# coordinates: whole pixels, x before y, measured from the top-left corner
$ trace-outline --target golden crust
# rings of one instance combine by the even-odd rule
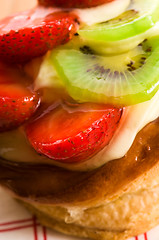
[[[146,231],[155,226],[159,221],[159,200],[159,185],[151,189],[142,189],[136,192],[132,193],[125,194],[114,201],[107,204],[102,204],[101,206],[90,208],[84,209],[76,207],[68,208],[61,207],[35,203],[33,204],[23,203],[28,209],[36,215],[42,224],[46,226],[66,234],[82,237],[94,239],[105,240],[119,240],[126,239],[129,237],[137,235]]]

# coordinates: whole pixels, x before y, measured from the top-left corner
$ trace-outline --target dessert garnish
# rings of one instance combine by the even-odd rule
[[[57,11],[52,8],[35,7],[34,9],[27,11],[8,17],[0,21],[0,60],[8,62],[19,63],[26,62],[36,57],[44,55],[47,51],[52,49],[59,45],[61,45],[65,43],[71,39],[73,35],[77,30],[79,22],[77,16],[73,14],[66,12]]]
[[[0,56],[6,64],[4,72],[7,67],[9,71],[2,77],[5,82],[1,89],[5,90],[5,94],[2,98],[4,102],[2,106],[1,117],[1,131],[6,131],[18,128],[19,126],[23,125],[20,130],[26,132],[26,137],[37,153],[48,157],[48,159],[67,163],[74,163],[88,160],[107,145],[108,145],[116,130],[122,114],[122,108],[109,105],[95,104],[89,103],[83,104],[75,103],[71,106],[69,93],[65,94],[69,104],[58,104],[52,100],[48,103],[46,99],[45,88],[37,89],[35,85],[34,77],[30,78],[24,70],[26,63],[35,58],[43,56],[50,50],[67,43],[71,39],[76,37],[80,22],[78,17],[72,10],[68,10],[69,4],[66,9],[39,6],[30,10],[10,16],[0,21]],[[61,79],[61,87],[66,93],[67,89]],[[102,2],[94,2],[90,7],[101,4]],[[52,89],[48,86],[51,90],[53,95],[56,90],[56,86]],[[60,95],[60,102],[63,102],[64,96]],[[52,70],[54,69],[56,75],[56,67],[52,66]],[[49,52],[46,56],[53,56]],[[30,79],[28,84],[26,78]],[[36,111],[39,107],[40,105],[40,110]],[[79,2],[77,0],[77,8]],[[22,75],[22,79],[18,80]],[[12,63],[13,66],[9,68]],[[70,69],[71,65],[67,67]],[[108,1],[104,1],[106,4]]]
[[[60,48],[51,54],[52,63],[55,67],[58,73],[59,78],[62,79],[65,87],[68,91],[70,96],[78,102],[93,102],[115,104],[115,105],[124,106],[140,103],[151,99],[158,90],[159,70],[159,37],[156,37],[147,39],[138,46],[128,51],[128,52],[115,55],[99,55],[92,49],[88,47],[83,48],[83,45],[76,49],[72,49]]]
[[[82,18],[76,14],[80,11],[85,11],[85,6],[92,12],[97,8],[100,12],[102,7],[111,7],[113,3],[117,4],[117,0],[113,1],[74,1],[39,0],[40,5],[35,8],[6,18],[0,21],[0,57],[7,63],[20,64],[9,68],[15,68],[18,75],[25,75],[20,84],[15,78],[16,74],[7,74],[14,83],[14,91],[12,90],[12,105],[3,104],[1,115],[2,122],[7,122],[6,115],[8,116],[8,123],[1,126],[4,131],[17,128],[21,125],[27,139],[38,154],[42,154],[50,160],[54,160],[66,164],[86,161],[90,159],[108,145],[117,129],[122,116],[122,107],[133,105],[150,100],[158,90],[159,64],[159,38],[150,31],[157,25],[159,4],[157,0],[153,4],[148,0],[144,1],[140,0],[132,2],[127,10],[116,18],[90,25],[90,22],[82,22]],[[34,77],[30,78],[24,71],[27,62],[41,56],[45,56],[39,62],[41,78],[41,84]],[[31,100],[24,104],[23,100],[18,99],[25,84],[26,91],[31,91],[23,97],[31,96]],[[5,82],[2,89],[6,88],[5,102],[11,95],[9,91],[11,83],[5,80],[6,76],[3,76]],[[126,47],[117,48],[125,42],[130,43],[135,38],[135,46],[126,43]],[[111,44],[115,44],[116,48],[112,50]],[[74,102],[73,106],[68,108],[71,104],[71,98]],[[27,86],[26,76],[30,80]],[[13,99],[16,92],[17,100]],[[3,110],[5,105],[8,111]],[[68,104],[62,104],[66,100]],[[17,115],[13,117],[15,111]],[[107,54],[107,45],[109,49]],[[36,111],[40,106],[40,110]]]
[[[149,30],[154,27],[155,24],[159,19],[158,13],[159,9],[159,5],[158,0],[154,0],[152,5],[152,1],[148,0],[138,0],[132,2],[130,8],[120,15],[115,18],[111,19],[107,21],[97,23],[90,26],[85,26],[81,29],[78,32],[84,41],[90,41],[91,45],[98,46],[99,50],[101,44],[107,48],[108,48],[109,42],[114,42],[118,45],[124,44],[120,41],[127,40],[127,45],[130,41],[135,41],[142,42],[146,38],[146,34],[150,35]],[[118,49],[114,45],[115,49],[109,49],[118,53]],[[133,39],[129,39],[133,37]],[[105,52],[104,50],[103,48],[103,52]],[[123,48],[124,50],[124,45]]]
[[[33,90],[32,81],[23,71],[19,67],[12,65],[13,66],[0,63],[0,132],[2,132],[10,130],[18,127],[29,119],[34,113],[39,106],[40,104],[40,93],[37,92]]]
[[[36,119],[31,121],[31,123],[27,125],[27,129],[26,130],[28,139],[37,152],[45,155],[51,159],[61,162],[68,163],[74,163],[78,162],[85,161],[98,152],[104,147],[108,144],[117,128],[122,114],[122,110],[120,109],[109,106],[104,106],[92,104],[86,104],[81,107],[83,108],[77,106],[69,109],[66,105],[58,106],[53,109],[48,108],[43,114]]]

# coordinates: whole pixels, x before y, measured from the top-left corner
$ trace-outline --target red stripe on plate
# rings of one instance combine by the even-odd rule
[[[34,215],[33,220],[33,226],[34,236],[34,240],[38,240],[37,226],[36,217]]]
[[[136,235],[135,240],[138,240],[138,236],[137,237]]]
[[[43,234],[44,240],[47,240],[47,232],[45,227],[43,227]]]
[[[16,224],[21,223],[32,222],[33,219],[31,218],[27,219],[25,219],[13,221],[10,222],[0,223],[0,226],[4,226]]]
[[[148,239],[147,233],[144,233],[144,236],[145,240],[149,240]]]
[[[29,224],[27,225],[19,226],[10,228],[2,229],[1,228],[0,232],[8,232],[18,230],[27,228],[34,227],[34,225],[33,224]],[[36,238],[36,240],[37,240],[37,239]]]

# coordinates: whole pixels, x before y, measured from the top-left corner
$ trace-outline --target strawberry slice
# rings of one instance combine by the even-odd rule
[[[70,40],[77,29],[78,23],[77,17],[73,14],[64,12],[57,12],[52,8],[39,7],[29,11],[23,12],[16,15],[5,18],[0,21],[0,56],[3,61],[15,62],[20,63],[28,61],[33,58],[41,56],[45,54],[49,50],[57,46],[65,43]]]
[[[56,161],[67,163],[71,163],[85,161],[98,152],[105,146],[108,144],[117,128],[122,113],[122,109],[106,106],[90,105],[86,104],[81,107],[77,107],[71,108],[65,105],[59,106],[54,109],[48,108],[48,110],[39,117],[27,125],[26,129],[26,133],[31,144],[38,153],[43,154],[52,159]]]
[[[40,101],[39,94],[31,90],[30,84],[31,84],[30,78],[27,77],[21,70],[14,66],[14,67],[3,65],[5,64],[0,64],[0,132],[10,130],[19,126],[24,122],[30,118],[35,111],[39,105]]]
[[[39,2],[41,5],[48,6],[55,6],[69,8],[86,8],[93,7],[106,3],[113,1],[115,0],[90,0],[92,1],[88,0],[66,0],[68,1],[64,0],[39,0]]]

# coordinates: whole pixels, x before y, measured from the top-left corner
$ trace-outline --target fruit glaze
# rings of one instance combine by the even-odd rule
[[[20,164],[35,165],[40,164],[55,165],[72,170],[85,171],[99,167],[109,161],[123,157],[130,148],[138,132],[150,122],[158,118],[159,114],[159,94],[158,90],[159,80],[159,14],[159,0],[154,0],[152,5],[152,0],[100,0],[84,1],[46,0],[39,0],[37,7],[0,20],[0,129],[0,153],[1,161],[10,164]]]

